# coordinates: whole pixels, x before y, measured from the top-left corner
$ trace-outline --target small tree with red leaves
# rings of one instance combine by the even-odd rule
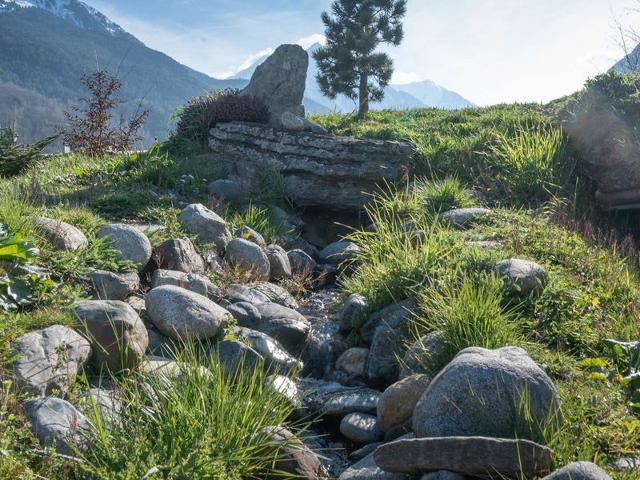
[[[122,82],[104,70],[100,70],[91,74],[83,74],[82,81],[91,95],[80,99],[82,106],[73,106],[70,111],[63,112],[68,124],[67,129],[60,129],[60,133],[63,137],[65,143],[75,152],[93,156],[97,156],[130,150],[136,142],[142,138],[138,133],[148,117],[150,110],[144,109],[140,103],[131,121],[127,121],[121,116],[118,122],[114,122],[114,109],[125,103],[117,98],[117,94],[122,87]]]

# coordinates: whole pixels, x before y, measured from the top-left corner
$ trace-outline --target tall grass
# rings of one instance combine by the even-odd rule
[[[120,421],[109,421],[94,404],[90,415],[95,427],[87,440],[91,448],[82,454],[82,478],[106,480],[138,480],[153,469],[158,469],[158,478],[193,478],[224,479],[261,478],[271,472],[279,448],[274,448],[264,430],[267,427],[285,425],[294,407],[287,400],[265,387],[265,375],[259,365],[253,369],[237,368],[233,374],[224,373],[215,353],[202,358],[194,347],[187,346],[185,352],[177,354],[178,369],[144,373],[117,383],[117,394],[123,405]]]

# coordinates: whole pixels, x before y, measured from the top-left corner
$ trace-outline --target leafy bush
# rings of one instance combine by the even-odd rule
[[[226,89],[214,93],[194,98],[187,104],[179,114],[175,136],[192,140],[202,144],[206,144],[210,129],[216,124],[221,122],[244,121],[249,122],[264,123],[268,121],[270,112],[266,103],[252,95],[242,95],[239,89]]]
[[[43,158],[42,151],[45,147],[54,141],[58,137],[54,136],[48,137],[30,146],[17,144],[16,130],[12,127],[0,128],[0,177],[8,177],[18,175]]]

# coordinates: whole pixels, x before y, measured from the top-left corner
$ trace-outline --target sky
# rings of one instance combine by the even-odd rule
[[[618,23],[628,26],[640,25],[640,15],[633,13],[633,6],[640,7],[640,0],[408,0],[408,11],[405,23],[405,38],[400,47],[382,48],[394,59],[395,71],[392,83],[405,83],[428,79],[460,94],[479,105],[509,102],[545,102],[579,90],[586,79],[605,71],[623,55],[616,28]],[[299,43],[306,47],[324,38],[320,14],[330,6],[330,0],[85,0],[152,48],[164,52],[183,64],[218,78],[228,76],[248,66],[256,59],[282,43]]]

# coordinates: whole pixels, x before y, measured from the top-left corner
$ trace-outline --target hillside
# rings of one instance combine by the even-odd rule
[[[80,82],[81,75],[101,67],[119,75],[124,82],[122,98],[130,103],[121,114],[135,109],[135,102],[140,100],[151,109],[150,117],[144,128],[145,144],[164,136],[168,130],[168,119],[175,109],[192,97],[211,89],[240,86],[245,82],[216,80],[180,64],[166,55],[153,50],[89,7],[75,0],[31,2],[37,7],[23,7],[24,2],[1,1],[0,6],[0,83],[11,83],[43,96],[55,103],[66,105],[85,95]],[[57,108],[48,118],[25,116],[13,119],[28,132],[43,132],[60,116]],[[58,9],[35,8],[40,6],[55,5]],[[25,141],[34,141],[25,133]]]

